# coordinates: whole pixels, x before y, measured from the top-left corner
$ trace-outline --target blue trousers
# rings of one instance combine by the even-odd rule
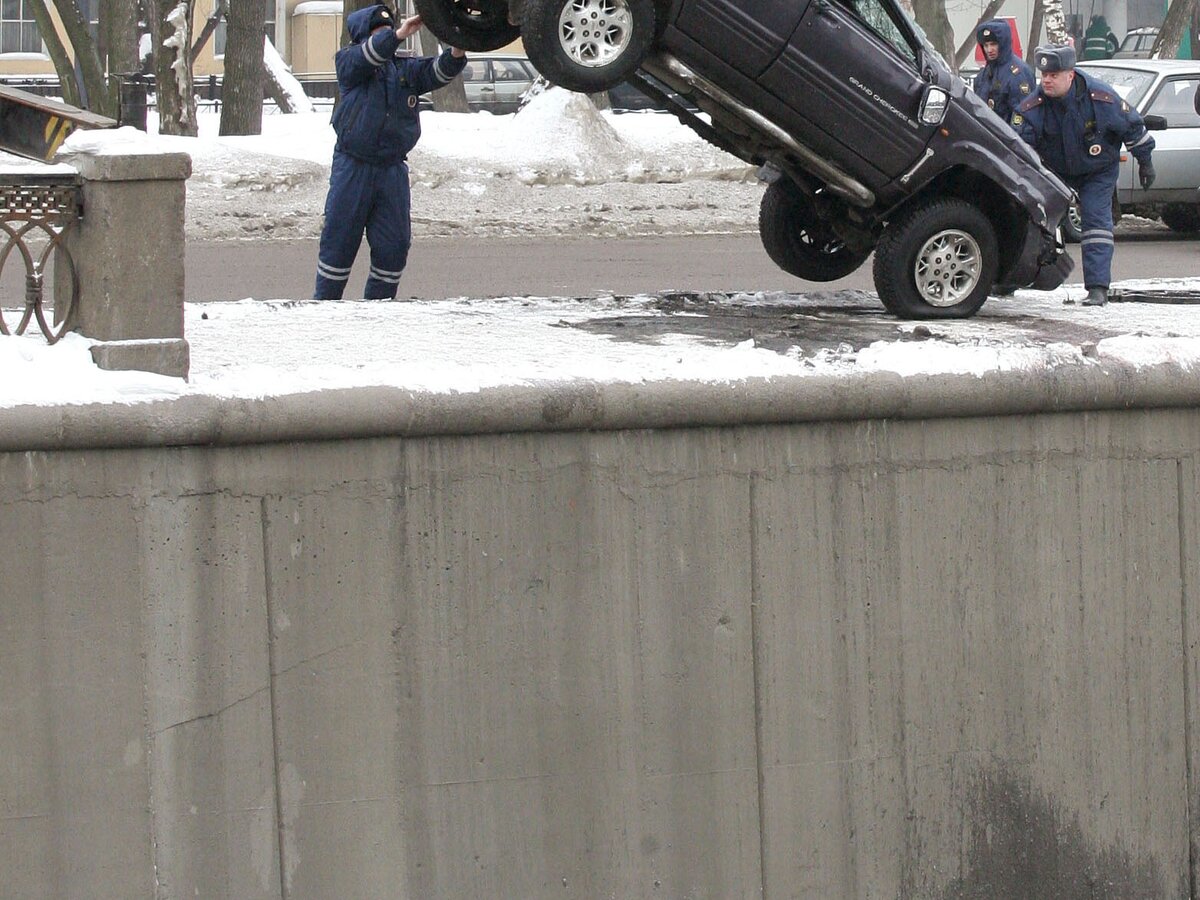
[[[394,299],[411,244],[411,205],[408,166],[402,161],[383,165],[371,164],[335,151],[332,165],[319,252],[314,299],[341,299],[365,231],[370,251],[371,264],[363,295],[367,299]]]
[[[1081,220],[1081,246],[1082,264],[1085,287],[1109,287],[1111,280],[1111,266],[1114,250],[1112,204],[1120,167],[1115,163],[1110,169],[1083,176],[1063,178],[1078,195]]]

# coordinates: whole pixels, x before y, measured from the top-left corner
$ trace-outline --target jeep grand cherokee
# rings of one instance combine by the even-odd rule
[[[671,107],[681,120],[716,145],[760,167],[767,184],[760,211],[760,238],[773,261],[787,272],[810,281],[831,281],[855,271],[874,250],[874,281],[881,300],[891,313],[911,319],[973,316],[995,284],[1048,288],[1060,285],[1072,269],[1057,230],[1071,200],[1071,190],[1043,167],[1031,149],[956,77],[895,0],[593,0],[415,0],[425,22],[442,41],[473,51],[491,49],[521,37],[531,62],[552,82],[575,91],[599,92],[628,79]],[[679,96],[670,98],[643,77],[647,72]]]

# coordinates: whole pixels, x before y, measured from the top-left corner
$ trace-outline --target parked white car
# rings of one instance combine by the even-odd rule
[[[1156,146],[1153,152],[1156,181],[1150,190],[1143,190],[1138,183],[1135,162],[1128,153],[1123,153],[1117,189],[1116,201],[1122,212],[1160,217],[1172,230],[1190,233],[1200,231],[1200,206],[1196,189],[1200,182],[1200,114],[1196,106],[1196,95],[1200,82],[1200,60],[1113,59],[1080,63],[1079,68],[1114,87],[1121,97],[1146,117],[1162,117],[1166,129],[1154,130]],[[1148,118],[1147,126],[1162,125]]]

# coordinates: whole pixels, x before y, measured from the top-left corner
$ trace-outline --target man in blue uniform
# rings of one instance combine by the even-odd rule
[[[976,30],[976,37],[985,59],[985,65],[975,77],[972,88],[1005,122],[1012,123],[1012,117],[1018,106],[1032,94],[1035,81],[1032,68],[1013,53],[1011,28],[1007,22],[998,19],[982,23]]]
[[[1041,75],[1039,89],[1019,106],[1013,120],[1022,138],[1036,149],[1046,166],[1060,176],[1078,195],[1082,226],[1081,248],[1086,297],[1084,305],[1105,305],[1111,278],[1111,263],[1114,251],[1112,201],[1118,175],[1122,143],[1137,160],[1139,181],[1143,189],[1148,189],[1156,178],[1151,158],[1155,143],[1138,113],[1122,100],[1111,86],[1075,69],[1075,51],[1070,47],[1040,47],[1034,52]]]
[[[450,47],[437,57],[409,58],[396,56],[402,40],[420,30],[420,16],[409,17],[396,28],[389,8],[379,5],[352,12],[345,22],[353,43],[336,52],[335,63],[341,99],[331,122],[337,134],[319,251],[314,299],[341,299],[365,230],[372,260],[363,296],[368,299],[394,299],[411,244],[410,189],[406,157],[419,139],[418,96],[451,82],[466,65],[465,52]]]

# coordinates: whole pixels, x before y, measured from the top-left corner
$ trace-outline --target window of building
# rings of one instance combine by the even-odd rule
[[[263,0],[264,8],[264,34],[275,44],[276,17],[275,0]],[[214,56],[223,57],[225,53],[227,37],[227,26],[226,21],[223,16],[213,34]]]
[[[42,0],[0,0],[0,53],[42,53],[42,43],[38,27],[32,11],[33,4]]]

